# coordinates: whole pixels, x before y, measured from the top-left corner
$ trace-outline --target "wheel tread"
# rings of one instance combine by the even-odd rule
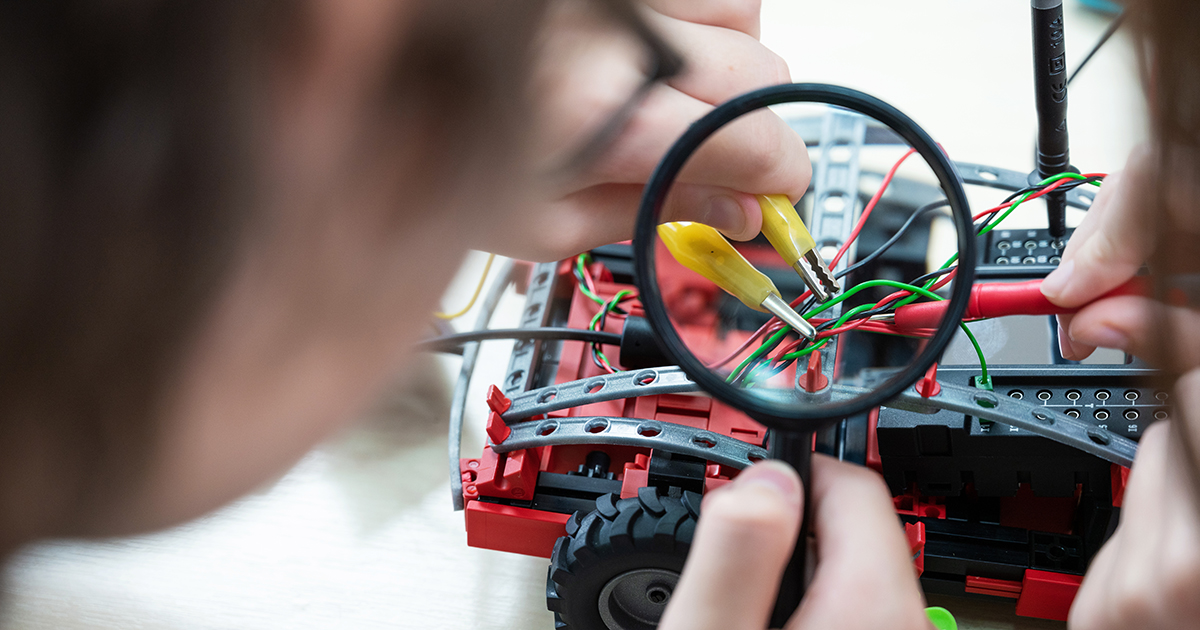
[[[674,491],[674,496],[663,496],[654,488],[641,488],[636,497],[621,499],[615,494],[601,496],[596,503],[596,510],[586,514],[574,513],[567,523],[567,534],[556,541],[547,575],[547,608],[555,613],[555,630],[604,630],[595,617],[595,598],[601,585],[609,579],[603,571],[624,571],[647,558],[655,558],[676,570],[682,567],[684,557],[690,548],[702,497],[698,493]]]

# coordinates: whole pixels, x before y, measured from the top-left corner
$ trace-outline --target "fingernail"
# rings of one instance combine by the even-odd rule
[[[1122,332],[1106,326],[1100,326],[1095,328],[1091,328],[1079,331],[1071,337],[1073,340],[1093,346],[1109,348],[1121,350],[1126,350],[1129,345],[1129,337]]]
[[[1072,276],[1075,266],[1074,260],[1070,260],[1063,263],[1050,274],[1043,279],[1041,286],[1041,293],[1052,300],[1059,299],[1066,288]]]
[[[745,230],[746,226],[746,219],[744,211],[740,203],[732,197],[721,195],[709,199],[701,222],[722,231],[736,235]]]
[[[1058,337],[1060,353],[1065,359],[1072,360],[1078,360],[1072,343],[1068,333],[1061,325],[1058,325]]]
[[[759,486],[768,488],[775,492],[785,501],[794,505],[799,505],[801,500],[801,487],[797,473],[785,463],[776,461],[763,461],[747,469],[738,476],[735,483],[739,487]]]

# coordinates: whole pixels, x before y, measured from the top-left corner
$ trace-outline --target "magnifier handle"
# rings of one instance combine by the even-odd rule
[[[806,563],[808,531],[811,518],[811,463],[813,440],[813,433],[771,430],[769,438],[769,453],[772,458],[787,462],[797,470],[801,477],[804,494],[804,514],[794,551],[784,570],[769,627],[783,628],[799,606],[806,589]]]

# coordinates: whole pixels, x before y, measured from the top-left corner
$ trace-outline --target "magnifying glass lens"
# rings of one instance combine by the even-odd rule
[[[872,396],[902,375],[911,383],[914,370],[931,361],[929,341],[948,316],[960,241],[951,204],[956,192],[945,190],[946,164],[934,166],[890,125],[867,114],[826,103],[792,102],[759,109],[731,119],[697,145],[683,162],[663,195],[653,250],[653,273],[666,321],[690,360],[680,363],[707,371],[705,388],[748,409],[766,410],[771,418],[835,418],[849,410],[877,405]],[[721,163],[718,156],[738,155],[737,150],[781,131],[785,139],[773,153],[781,167],[768,169],[753,163]],[[730,229],[730,209],[763,218],[759,231]],[[735,184],[754,180],[772,194],[756,195],[738,191]],[[712,222],[672,221],[674,217],[706,216],[696,208],[711,208]],[[916,305],[920,317],[905,316]]]

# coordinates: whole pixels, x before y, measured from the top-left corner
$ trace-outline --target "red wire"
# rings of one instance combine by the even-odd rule
[[[594,282],[587,264],[580,265],[585,284],[592,294],[597,295]]]
[[[1073,180],[1069,178],[1065,178],[1055,182],[1027,198],[1026,201],[1038,198],[1053,191],[1058,188]],[[1011,207],[1017,200],[1013,200],[977,214],[973,216],[973,220],[976,221],[985,216]],[[1081,175],[1086,178],[1100,177],[1102,178],[1107,177],[1107,174],[1101,173],[1090,173]]]
[[[851,235],[829,262],[829,267],[835,267],[859,235],[866,221],[886,191],[898,170],[907,159],[917,151],[910,148],[889,170],[883,180],[879,189],[866,205]],[[757,339],[763,336],[770,328],[772,333],[782,327],[778,318],[772,318],[759,329],[732,353],[723,359],[707,366],[711,369],[728,363],[742,353]],[[817,338],[825,338],[864,326],[868,319],[861,319],[839,328],[822,332]],[[1041,197],[1068,183],[1072,179],[1061,179],[1025,199],[1027,201]],[[984,217],[1011,207],[1016,199],[974,215],[971,220],[976,221]],[[930,291],[935,291],[945,286],[956,276],[956,270],[952,270],[930,287]],[[886,296],[878,305],[891,299],[899,299],[910,296],[911,292],[901,290]],[[806,290],[790,303],[791,307],[796,307],[811,295],[811,291]],[[777,355],[786,354],[799,345],[801,341],[795,341]],[[1099,177],[1107,177],[1105,173],[1088,173],[1081,175],[1086,178]],[[900,332],[896,329],[889,328],[878,332]]]
[[[829,267],[835,267],[852,243],[856,240],[864,225],[866,220],[880,200],[904,161],[917,151],[910,148],[890,169],[886,174],[879,189],[867,204],[848,240],[844,243],[835,256],[829,263]],[[782,327],[779,318],[772,318],[761,327],[735,351],[720,361],[706,366],[712,369],[728,363],[745,350],[755,340],[763,336],[771,328],[777,329]],[[811,295],[811,290],[806,290],[791,302],[789,306],[796,307]]]
[[[891,168],[885,176],[879,189],[866,205],[855,227],[849,237],[829,263],[830,268],[835,267],[848,250],[851,244],[856,240],[873,210],[880,200],[900,167],[912,155],[917,151],[910,148]]]
[[[707,365],[707,369],[715,369],[730,362],[744,351],[757,339],[768,333],[773,333],[784,326],[780,320],[773,318],[766,323],[761,327],[735,350],[724,358],[718,361]]]
[[[909,336],[924,337],[932,337],[932,331],[925,329],[910,329],[900,330],[889,324],[863,318],[849,323],[844,326],[824,331],[818,334],[817,339],[823,339],[858,329],[866,332],[887,333]],[[776,362],[780,361],[782,356],[797,350],[803,342],[798,340],[779,350],[771,360]]]
[[[1027,198],[1026,201],[1041,197],[1068,183],[1073,179],[1066,178],[1057,181]],[[929,291],[936,291],[948,284],[956,275],[957,269],[955,268],[930,287]],[[997,206],[991,209],[984,211],[973,216],[973,222],[983,217],[1011,207],[1015,200]],[[885,300],[895,297],[900,298],[907,297],[913,293],[901,290],[890,295]],[[1099,177],[1108,177],[1103,173],[1089,173],[1081,175],[1086,178]]]

